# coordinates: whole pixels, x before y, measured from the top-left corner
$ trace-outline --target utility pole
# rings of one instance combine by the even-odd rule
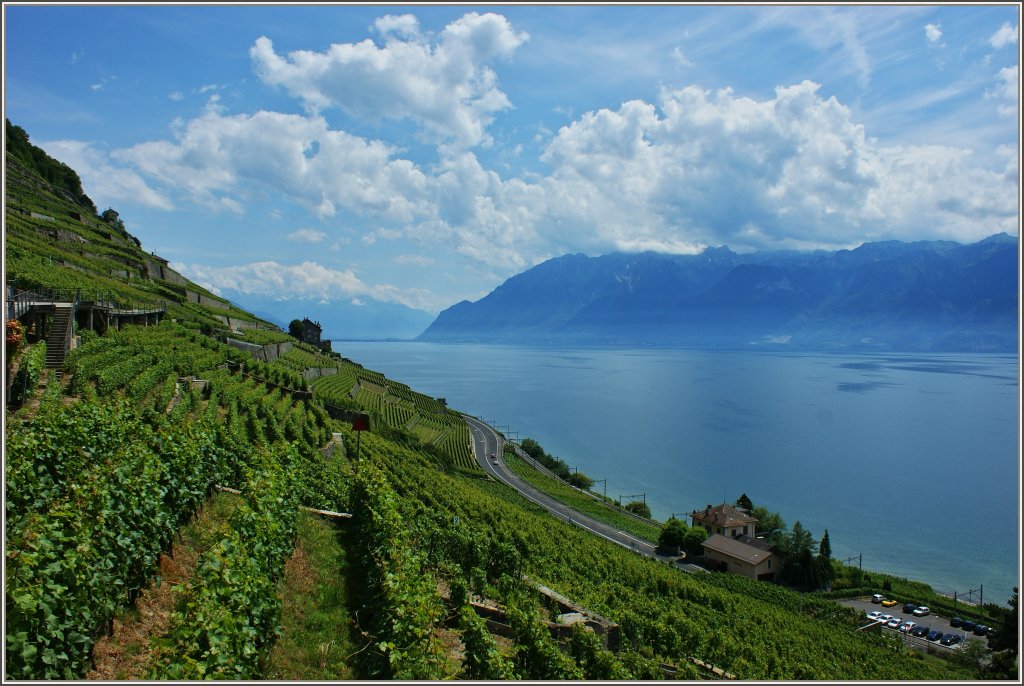
[[[594,484],[599,483],[599,482],[603,484],[603,493],[604,497],[607,497],[607,478],[603,479],[594,479],[593,482]]]

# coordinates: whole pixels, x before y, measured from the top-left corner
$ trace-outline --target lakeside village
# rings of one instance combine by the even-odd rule
[[[730,573],[763,582],[780,584],[798,591],[817,593],[864,611],[863,630],[886,629],[920,640],[914,645],[923,649],[964,647],[967,637],[987,638],[988,647],[997,650],[1004,644],[1017,646],[1017,587],[1008,602],[1010,608],[983,601],[982,588],[950,597],[938,593],[926,583],[863,570],[861,555],[844,560],[833,560],[828,529],[818,540],[797,519],[790,530],[780,514],[754,504],[745,492],[733,503],[709,504],[688,514],[690,524],[673,514],[664,524],[653,520],[645,501],[617,502],[604,496],[604,500],[641,518],[659,531],[657,538],[658,553],[674,557],[687,571]],[[578,470],[572,471],[562,459],[548,454],[535,440],[527,438],[520,443],[523,451],[564,482],[597,498],[603,497],[590,491],[595,481]],[[906,618],[884,613],[887,608],[899,611],[901,605]]]

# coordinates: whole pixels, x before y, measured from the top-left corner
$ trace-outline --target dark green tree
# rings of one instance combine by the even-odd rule
[[[298,319],[293,319],[289,324],[288,331],[290,336],[300,340],[302,339],[302,334],[303,330],[302,321]]]
[[[830,560],[831,558],[831,551],[829,535],[827,529],[825,529],[823,536],[819,544],[818,557]]]
[[[698,555],[703,552],[702,543],[708,538],[708,531],[701,526],[692,526],[687,530],[683,546],[687,553],[693,555]]]
[[[624,506],[625,509],[644,518],[651,518],[651,512],[649,507],[644,501],[632,501]]]
[[[593,479],[588,476],[584,473],[579,471],[570,474],[567,480],[570,484],[578,488],[588,490],[592,487],[594,483]]]
[[[1009,650],[1013,656],[1018,655],[1018,638],[1019,634],[1018,617],[1018,588],[1014,586],[1012,596],[1008,602],[1010,609],[1004,616],[994,635],[990,641],[990,647],[995,651]]]
[[[119,217],[119,213],[111,208],[107,208],[101,215],[101,219],[106,222],[123,231],[126,229],[123,222]]]
[[[670,549],[683,548],[686,543],[686,538],[689,528],[684,521],[678,519],[673,516],[665,523],[660,532],[658,542],[659,546]]]
[[[736,500],[735,506],[738,508],[744,509],[748,512],[752,511],[754,507],[752,502],[745,492]]]
[[[751,509],[751,515],[758,520],[756,527],[756,533],[765,536],[766,540],[774,544],[779,545],[783,543],[785,537],[787,526],[780,514],[768,511],[764,506],[757,506]]]

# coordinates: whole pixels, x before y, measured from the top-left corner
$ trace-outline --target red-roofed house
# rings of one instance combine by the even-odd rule
[[[699,525],[706,529],[710,535],[718,534],[733,538],[741,536],[754,536],[756,524],[758,520],[745,511],[724,503],[714,507],[708,505],[704,510],[692,511],[691,516],[693,526]]]

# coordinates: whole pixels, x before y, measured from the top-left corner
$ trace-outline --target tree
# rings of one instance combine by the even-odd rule
[[[778,513],[768,511],[764,506],[757,506],[751,509],[751,515],[757,519],[756,534],[763,534],[768,541],[777,545],[782,544],[785,536],[786,528],[786,524],[782,518]]]
[[[110,224],[123,231],[126,229],[123,222],[119,217],[119,213],[111,208],[107,208],[101,215],[102,220]]]
[[[831,558],[831,549],[828,531],[826,528],[820,542],[818,556],[822,558],[830,560]]]
[[[819,582],[828,587],[834,578],[835,572],[831,558],[831,550],[828,530],[826,529],[819,544],[818,556],[816,560],[818,571]]]
[[[690,555],[698,555],[703,552],[702,543],[708,538],[708,531],[701,526],[690,527],[686,532],[683,547]]]
[[[990,647],[995,651],[1009,650],[1013,656],[1018,655],[1018,638],[1019,634],[1018,619],[1018,588],[1014,587],[1012,596],[1009,600],[1010,610],[1005,613],[1001,624],[990,641]]]
[[[642,517],[650,519],[651,517],[651,512],[649,506],[648,507],[644,501],[634,501],[625,505],[624,508],[629,511]]]
[[[292,337],[297,339],[302,340],[303,326],[301,320],[297,319],[293,319],[289,324],[288,331]]]
[[[571,485],[588,491],[593,486],[594,480],[582,472],[577,471],[571,474],[570,474],[567,480]]]
[[[658,541],[659,547],[672,549],[685,547],[686,539],[689,528],[684,521],[678,519],[673,516],[664,524],[661,530]]]
[[[754,508],[753,504],[749,497],[744,492],[736,501],[735,505],[738,508],[744,509],[748,512],[752,511]]]

